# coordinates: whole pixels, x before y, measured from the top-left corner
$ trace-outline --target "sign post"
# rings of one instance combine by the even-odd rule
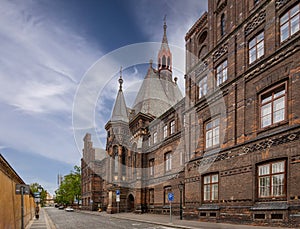
[[[174,200],[174,194],[170,192],[169,194],[168,192],[168,198],[170,205],[170,223],[172,223],[172,203]]]
[[[24,195],[29,195],[30,191],[30,189],[29,185],[23,184],[16,184],[16,191],[15,189],[17,195],[21,194],[21,229],[24,229]]]
[[[117,213],[119,213],[119,209],[120,197],[120,190],[116,190],[116,195],[117,209]]]

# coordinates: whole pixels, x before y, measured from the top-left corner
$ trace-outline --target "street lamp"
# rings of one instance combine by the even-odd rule
[[[180,184],[178,186],[180,193],[180,220],[182,220],[183,216],[182,200],[182,194],[184,186],[184,185],[181,181]]]

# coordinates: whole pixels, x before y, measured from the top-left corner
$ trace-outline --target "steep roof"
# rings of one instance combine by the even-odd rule
[[[152,68],[152,64],[150,62],[150,66],[141,86],[135,100],[133,108],[136,114],[140,112],[145,114],[149,114],[158,117],[167,110],[181,100],[182,95],[176,83],[161,79],[157,71]]]
[[[122,89],[122,85],[123,81],[122,76],[120,76],[119,83],[120,85],[116,100],[114,105],[113,110],[111,117],[111,121],[120,121],[129,122],[128,114],[127,111],[127,107],[125,101],[124,95]]]

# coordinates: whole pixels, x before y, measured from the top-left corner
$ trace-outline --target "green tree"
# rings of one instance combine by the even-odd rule
[[[66,205],[70,204],[74,204],[74,200],[79,200],[81,197],[81,168],[78,166],[74,166],[74,170],[70,172],[70,174],[64,176],[64,178],[60,186],[56,192],[56,202],[62,204]]]
[[[47,190],[43,189],[42,188],[42,192],[40,194],[40,202],[42,206],[44,206],[46,198],[47,198]],[[41,186],[39,183],[34,183],[30,184],[30,189],[32,193],[38,192],[38,187]]]

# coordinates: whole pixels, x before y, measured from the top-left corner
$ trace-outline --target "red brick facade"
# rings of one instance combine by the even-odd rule
[[[180,195],[179,184],[183,185],[182,195],[184,219],[197,219],[209,221],[277,225],[300,225],[300,99],[300,35],[300,6],[298,1],[273,0],[253,1],[214,0],[208,2],[208,12],[203,14],[186,35],[186,53],[185,98],[158,117],[132,111],[129,115],[129,123],[108,123],[105,128],[109,133],[107,140],[107,151],[108,157],[102,164],[106,169],[101,175],[99,192],[102,197],[101,204],[107,206],[108,212],[124,211],[168,213],[170,205],[166,199],[166,193],[173,192],[175,197],[173,204],[175,214],[179,214]],[[118,188],[121,192],[119,208],[116,202],[115,192]],[[118,164],[112,159],[118,154]],[[116,133],[125,133],[121,139]],[[114,165],[118,165],[118,170],[114,170]],[[132,137],[126,137],[130,132]]]

